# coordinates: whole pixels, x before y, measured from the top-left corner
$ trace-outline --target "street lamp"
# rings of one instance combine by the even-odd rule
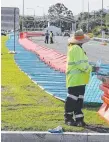
[[[82,0],[82,10],[81,21],[80,28],[82,28],[82,23],[84,12],[84,0]]]
[[[33,23],[34,25],[34,29],[35,27],[35,9],[33,8],[26,8],[29,10],[33,10],[34,21]]]
[[[89,32],[89,0],[88,1],[88,21],[87,28],[87,32]]]
[[[107,12],[106,17],[106,28],[108,24],[107,23],[108,23],[107,18],[108,13]],[[109,6],[106,7],[109,8]]]
[[[101,17],[101,28],[102,30],[102,26],[103,18],[103,0],[102,1],[102,6]]]
[[[33,8],[28,8],[26,9],[30,10],[28,9],[33,10],[33,15],[35,19],[35,9]]]
[[[45,16],[44,11],[44,7],[40,6],[36,6],[39,8],[42,8],[43,12],[43,19],[45,22]]]
[[[84,0],[82,0],[82,11],[84,14]]]
[[[25,1],[23,0],[23,4],[21,5],[23,5],[22,10],[23,14],[22,15],[22,32],[24,29],[24,7],[25,9],[24,5]]]
[[[44,7],[38,6],[36,7],[41,8],[42,8],[43,12],[43,17],[45,15],[44,12]]]

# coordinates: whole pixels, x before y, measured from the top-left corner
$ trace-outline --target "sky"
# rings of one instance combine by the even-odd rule
[[[74,15],[76,15],[81,12],[84,11],[88,11],[88,0],[24,0],[24,14],[27,15],[34,15],[34,9],[35,11],[35,15],[40,16],[44,15],[43,14],[43,10],[46,15],[48,12],[48,10],[50,6],[55,4],[58,3],[63,3],[68,9],[72,11]],[[22,16],[23,6],[23,0],[1,0],[1,7],[17,7],[20,9],[20,13]],[[91,11],[101,9],[102,5],[102,0],[89,0],[90,10]],[[103,2],[104,4],[104,8],[108,8],[109,10],[109,0],[103,0],[105,2]]]

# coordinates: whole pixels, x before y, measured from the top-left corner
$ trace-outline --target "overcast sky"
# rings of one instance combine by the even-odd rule
[[[49,6],[50,6],[57,3],[62,3],[70,10],[72,10],[73,14],[76,15],[82,11],[83,9],[83,3],[82,5],[83,1],[84,1],[84,11],[87,11],[88,4],[88,0],[28,0],[24,0],[25,2],[25,14],[32,15],[34,14],[33,9],[35,9],[35,14],[38,15],[43,15],[43,7],[44,9],[44,13],[47,14]],[[4,7],[18,7],[20,10],[20,14],[22,14],[22,11],[23,7],[22,9],[23,5],[22,7],[23,0],[5,0],[1,0],[1,6]],[[102,6],[102,0],[89,0],[90,6],[90,11],[97,10],[101,8]],[[104,2],[104,8],[107,8],[107,5],[109,9],[109,0],[103,0]],[[29,8],[34,8],[32,9],[27,9]],[[40,7],[37,7],[38,6]]]

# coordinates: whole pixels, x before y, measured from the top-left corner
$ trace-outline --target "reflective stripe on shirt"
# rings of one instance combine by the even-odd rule
[[[79,74],[83,72],[79,70],[72,70],[70,72],[69,70],[66,74],[68,75],[69,74]]]
[[[68,65],[77,65],[83,63],[87,63],[89,61],[87,60],[79,60],[81,61],[73,62],[68,62]]]

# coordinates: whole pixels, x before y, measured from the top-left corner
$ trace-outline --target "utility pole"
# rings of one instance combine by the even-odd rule
[[[35,20],[36,22],[35,17],[35,9],[33,8],[28,8],[26,9],[30,10],[28,9],[33,10],[33,14],[34,20],[33,25],[34,23],[34,31],[36,26],[35,25]]]
[[[89,32],[89,0],[88,1],[88,19],[87,28],[87,32]]]
[[[107,21],[108,17],[108,14],[106,14],[106,28],[108,25],[108,19]],[[106,7],[109,8],[109,6]]]
[[[24,0],[23,1],[23,5],[22,9],[23,7],[23,12],[22,17],[23,15],[22,20],[22,32],[24,29],[24,7],[25,9],[24,4],[25,3]]]
[[[84,0],[82,0],[82,12],[81,19],[81,23],[80,27],[82,30],[82,23],[84,12]]]
[[[102,1],[102,5],[101,18],[101,28],[102,30],[103,22],[103,0]]]

